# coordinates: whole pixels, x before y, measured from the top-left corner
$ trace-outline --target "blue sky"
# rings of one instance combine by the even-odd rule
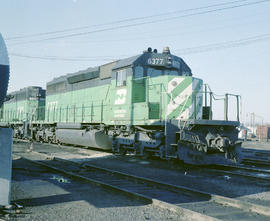
[[[13,91],[27,86],[34,85],[45,87],[47,82],[58,76],[84,69],[91,66],[96,66],[117,59],[139,54],[148,47],[157,48],[160,52],[164,46],[169,46],[172,53],[183,58],[191,68],[194,76],[202,79],[211,86],[212,90],[217,94],[223,94],[227,92],[242,95],[242,121],[248,120],[252,112],[264,118],[264,122],[270,122],[270,11],[270,1],[250,5],[261,0],[252,0],[240,1],[230,4],[206,8],[202,10],[195,9],[212,5],[232,2],[234,0],[206,0],[202,1],[194,0],[187,1],[171,0],[166,1],[154,0],[145,1],[141,0],[132,1],[116,0],[111,1],[99,0],[43,0],[10,0],[1,2],[0,13],[0,30],[6,41],[10,55],[11,75],[9,91]],[[233,6],[242,4],[250,4],[245,6],[211,12],[199,13],[204,11]],[[67,29],[73,29],[72,31],[29,37],[22,36],[58,31]],[[47,40],[43,39],[88,32],[89,33],[72,37]],[[223,114],[221,104],[217,102],[216,117],[221,118]],[[112,22],[133,18],[141,18],[145,19],[114,23]],[[252,41],[247,43],[246,40],[255,36],[260,36],[259,40]],[[50,60],[43,60],[52,56],[57,57]],[[149,16],[167,13],[167,14],[153,17]],[[194,9],[184,12],[178,11],[187,9]],[[206,49],[197,47],[209,45]],[[239,44],[229,43],[240,40]],[[12,37],[24,37],[11,40]],[[212,45],[219,44],[218,48]],[[131,26],[119,28],[127,25]],[[220,47],[220,43],[225,43]],[[64,59],[72,59],[68,61]]]

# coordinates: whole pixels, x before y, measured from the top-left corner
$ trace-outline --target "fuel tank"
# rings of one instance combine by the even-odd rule
[[[89,131],[81,129],[63,129],[59,128],[61,129],[56,129],[56,139],[62,143],[69,144],[79,145],[81,146],[92,147],[101,149],[108,150],[112,149],[112,144],[110,140],[108,135],[107,135],[102,131],[94,129]]]
[[[3,103],[6,96],[8,86],[9,76],[9,62],[8,55],[5,43],[5,42],[0,32],[0,107],[1,107]]]

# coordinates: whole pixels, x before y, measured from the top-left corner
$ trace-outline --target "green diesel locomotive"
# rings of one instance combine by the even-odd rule
[[[238,141],[238,131],[239,121],[222,121],[212,120],[212,106],[203,106],[203,81],[192,76],[191,68],[179,57],[172,55],[167,46],[161,54],[150,48],[139,55],[59,77],[47,83],[46,94],[46,107],[38,107],[35,111],[45,113],[45,119],[33,117],[32,112],[28,112],[29,128],[33,139],[56,143],[64,143],[104,149],[123,154],[130,152],[140,155],[158,155],[163,158],[176,157],[189,163],[203,164],[216,163],[228,159],[235,161],[240,160],[239,149],[241,145]]]
[[[8,94],[5,99],[3,106],[0,109],[0,118],[2,123],[7,123],[11,125],[14,129],[14,136],[19,138],[23,138],[26,134],[29,129],[29,122],[36,122],[40,121],[43,122],[45,118],[45,90],[40,87],[30,86],[14,92]]]

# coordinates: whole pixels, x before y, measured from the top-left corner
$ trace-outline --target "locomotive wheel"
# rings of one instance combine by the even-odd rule
[[[241,147],[239,145],[235,145],[237,146],[234,146],[228,150],[227,150],[225,154],[225,158],[230,160],[234,162],[235,163],[241,163],[242,159],[241,154],[242,156],[241,151]]]

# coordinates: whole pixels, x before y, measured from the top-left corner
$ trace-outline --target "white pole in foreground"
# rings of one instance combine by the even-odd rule
[[[10,128],[0,128],[0,206],[6,206],[10,204],[11,186],[12,163],[12,136],[13,130]]]
[[[12,138],[13,130],[10,128],[0,128],[0,206],[6,206],[10,204],[11,186],[12,161]],[[8,55],[5,43],[0,32],[0,108],[6,96],[8,84],[9,76],[9,62]]]

